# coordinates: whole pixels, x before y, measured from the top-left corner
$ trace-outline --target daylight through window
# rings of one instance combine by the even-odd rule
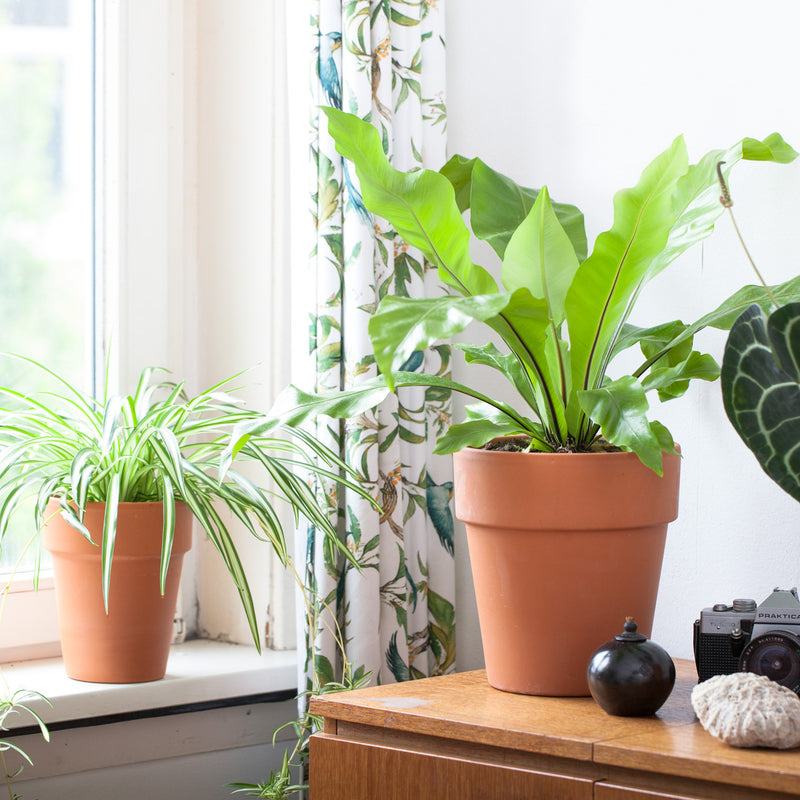
[[[92,174],[93,120],[93,3],[89,0],[0,0],[0,321],[0,352],[18,354],[45,364],[78,386],[91,387],[93,342]],[[44,388],[41,375],[18,361],[2,356],[0,360],[0,384],[28,392]],[[28,514],[16,518],[11,534],[1,544],[0,571],[13,569],[32,531]],[[23,559],[23,571],[34,563],[35,553],[27,552]]]

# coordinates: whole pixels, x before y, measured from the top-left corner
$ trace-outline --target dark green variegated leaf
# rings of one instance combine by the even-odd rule
[[[598,389],[578,392],[578,396],[581,406],[586,414],[600,426],[604,438],[616,445],[637,454],[644,464],[652,469],[658,474],[662,475],[662,443],[666,429],[660,425],[656,430],[646,416],[649,408],[643,387],[632,376],[625,376]]]
[[[378,367],[387,377],[387,384],[393,389],[392,374],[400,369],[416,351],[420,351],[440,340],[450,338],[461,331],[473,320],[486,320],[496,316],[506,308],[511,297],[510,293],[494,293],[486,295],[476,295],[463,297],[451,296],[418,299],[390,296],[384,298],[375,314],[369,320],[368,327]]]
[[[792,303],[778,309],[768,318],[756,304],[741,314],[732,327],[725,347],[721,378],[723,400],[726,414],[746,445],[754,454],[769,477],[794,498],[800,502],[800,371],[800,303]]]

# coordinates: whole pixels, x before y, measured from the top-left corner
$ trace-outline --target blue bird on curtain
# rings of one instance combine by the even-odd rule
[[[342,36],[340,32],[329,32],[324,34],[319,33],[320,39],[318,69],[320,84],[328,104],[334,108],[342,111],[342,93],[340,76],[333,53],[342,46]],[[345,185],[349,200],[364,223],[372,225],[372,219],[364,204],[360,193],[353,183],[347,162],[343,160],[343,172]]]
[[[454,525],[452,513],[449,504],[453,496],[454,486],[453,481],[446,481],[439,485],[434,482],[430,474],[426,472],[426,498],[428,514],[442,546],[452,555],[454,554]]]

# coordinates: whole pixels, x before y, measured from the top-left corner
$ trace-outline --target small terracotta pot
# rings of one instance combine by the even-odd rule
[[[164,597],[160,591],[159,576],[163,519],[162,503],[120,503],[110,581],[108,615],[103,601],[101,571],[101,548],[105,503],[87,503],[84,522],[98,546],[92,544],[62,519],[54,502],[48,506],[44,531],[44,547],[52,553],[63,660],[68,677],[78,680],[101,683],[134,683],[157,680],[164,677],[173,631],[173,623],[183,557],[192,544],[192,516],[185,504],[177,503],[174,539]]]
[[[680,456],[664,455],[664,477],[657,476],[632,453],[545,454],[488,451],[469,448],[454,455],[456,514],[466,525],[488,680],[494,688],[522,694],[560,696],[587,696],[586,666],[597,647],[615,636],[621,620],[633,615],[641,632],[650,637],[659,581],[667,526],[677,516]]]

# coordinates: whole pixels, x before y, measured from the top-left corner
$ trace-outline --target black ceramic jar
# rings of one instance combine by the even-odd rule
[[[632,617],[628,617],[622,633],[600,647],[590,659],[587,669],[587,679],[591,695],[607,713],[619,716],[646,716],[655,713],[664,703],[672,690],[675,680],[675,669],[673,661],[664,649],[637,631],[637,626]]]

